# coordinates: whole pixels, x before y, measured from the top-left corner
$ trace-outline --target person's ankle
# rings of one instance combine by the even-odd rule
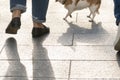
[[[12,18],[19,17],[20,19],[21,15],[21,10],[14,10],[12,14]]]
[[[33,22],[33,27],[38,28],[43,28],[45,26],[41,23],[39,23]]]

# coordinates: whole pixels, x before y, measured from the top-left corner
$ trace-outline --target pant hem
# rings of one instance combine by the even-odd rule
[[[26,11],[26,7],[22,5],[18,4],[16,6],[11,8],[11,12],[13,12],[15,10],[21,10],[22,14],[23,13]]]
[[[46,20],[39,20],[38,18],[34,17],[33,18],[33,22],[42,23],[46,22]]]

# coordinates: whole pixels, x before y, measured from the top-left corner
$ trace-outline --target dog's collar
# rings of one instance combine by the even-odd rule
[[[62,4],[65,4],[67,0],[63,0]]]

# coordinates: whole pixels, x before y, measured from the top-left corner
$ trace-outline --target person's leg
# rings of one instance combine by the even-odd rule
[[[114,14],[116,18],[116,24],[119,25],[120,19],[120,0],[114,0],[114,7],[115,5],[114,10]]]
[[[12,34],[16,34],[18,29],[20,29],[21,23],[20,19],[21,15],[21,13],[25,12],[26,10],[26,0],[10,0],[10,9],[12,13],[12,19],[8,26],[6,30],[6,33]]]
[[[35,37],[39,37],[47,33],[49,33],[49,28],[45,27],[46,26],[42,24],[46,21],[46,15],[48,7],[49,0],[32,0],[32,11],[33,25],[32,36]]]
[[[115,6],[114,10],[114,14],[116,18],[116,25],[118,26],[118,30],[115,42],[115,50],[120,51],[120,0],[114,0],[114,4]]]

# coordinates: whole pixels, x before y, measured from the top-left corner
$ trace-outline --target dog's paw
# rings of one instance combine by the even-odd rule
[[[88,16],[86,17],[90,18],[92,17]]]
[[[70,18],[72,18],[72,15],[70,15]]]
[[[63,18],[63,20],[66,20],[66,18]]]

